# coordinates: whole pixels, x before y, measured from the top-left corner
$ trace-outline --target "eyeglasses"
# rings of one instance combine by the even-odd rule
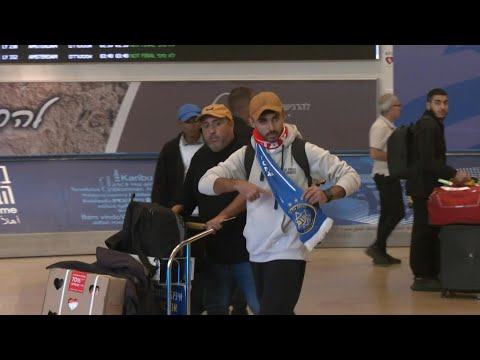
[[[210,123],[206,121],[202,121],[200,127],[205,130],[209,128],[210,126],[216,129],[223,125],[225,122],[226,118],[220,118],[222,119],[217,119],[213,121]]]

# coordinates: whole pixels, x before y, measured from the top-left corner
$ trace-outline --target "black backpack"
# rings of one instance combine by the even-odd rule
[[[150,203],[134,201],[134,193],[126,211],[122,230],[113,235],[105,241],[106,246],[110,249],[137,255],[152,277],[155,272],[156,268],[148,262],[148,257],[153,257],[161,259],[169,257],[172,251],[180,242],[184,240],[185,230],[182,218],[174,213],[170,209],[155,203]]]
[[[412,164],[413,152],[414,124],[409,125],[403,125],[395,129],[387,140],[387,157],[388,167],[390,175],[402,179],[407,179]]]
[[[310,173],[310,168],[305,150],[305,145],[306,141],[300,138],[296,137],[292,143],[292,155],[294,159],[304,172],[307,178],[308,182],[308,186],[312,186],[312,179]],[[251,170],[255,157],[255,151],[250,142],[247,146],[245,154],[244,163],[245,168],[247,175],[247,180],[249,179]],[[263,172],[261,177],[263,180]]]

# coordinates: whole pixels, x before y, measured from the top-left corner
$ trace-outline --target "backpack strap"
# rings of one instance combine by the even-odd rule
[[[313,182],[310,173],[310,169],[305,149],[305,145],[306,141],[302,139],[297,137],[292,143],[292,154],[294,159],[300,167],[304,172],[308,182],[308,186],[311,186]],[[252,166],[255,159],[255,151],[250,142],[247,146],[245,154],[244,163],[245,168],[247,175],[247,182],[250,176]]]
[[[247,176],[246,178],[248,182],[250,175],[252,166],[255,159],[255,151],[250,141],[246,146],[245,156],[244,161],[244,165],[246,172]]]
[[[294,159],[300,167],[304,172],[308,182],[309,187],[313,184],[312,178],[310,174],[310,168],[307,157],[305,149],[306,140],[296,137],[292,144],[292,154]]]

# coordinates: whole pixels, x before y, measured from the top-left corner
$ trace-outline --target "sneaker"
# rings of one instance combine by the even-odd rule
[[[373,263],[374,265],[383,266],[389,266],[394,264],[387,258],[386,253],[386,252],[374,246],[369,246],[365,251],[366,255],[367,255],[373,259]]]
[[[395,264],[400,264],[401,262],[401,260],[397,258],[392,257],[392,256],[387,253],[385,254],[387,255],[385,255],[390,262],[390,263]]]
[[[423,278],[415,277],[413,283],[410,287],[412,291],[416,291],[437,292],[441,292],[442,290],[440,281],[436,279],[428,278]]]

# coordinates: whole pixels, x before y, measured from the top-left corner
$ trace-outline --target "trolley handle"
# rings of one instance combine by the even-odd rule
[[[188,222],[185,223],[185,224],[187,228],[195,230],[206,230],[207,228],[207,227],[206,223]],[[231,217],[222,221],[222,224],[228,221],[235,219],[237,217]]]
[[[167,266],[166,279],[167,315],[171,315],[171,270],[173,262],[177,254],[182,248],[186,246],[186,252],[185,263],[186,269],[185,276],[186,274],[187,292],[187,299],[190,289],[190,244],[194,242],[199,240],[204,237],[214,233],[216,231],[213,229],[209,229],[182,241],[173,249],[168,260]],[[206,224],[198,223],[186,223],[186,226],[191,228],[196,225],[197,229],[206,229]],[[235,217],[230,217],[232,218],[225,219],[222,223],[235,219]],[[187,314],[189,314],[189,300],[187,300]]]

